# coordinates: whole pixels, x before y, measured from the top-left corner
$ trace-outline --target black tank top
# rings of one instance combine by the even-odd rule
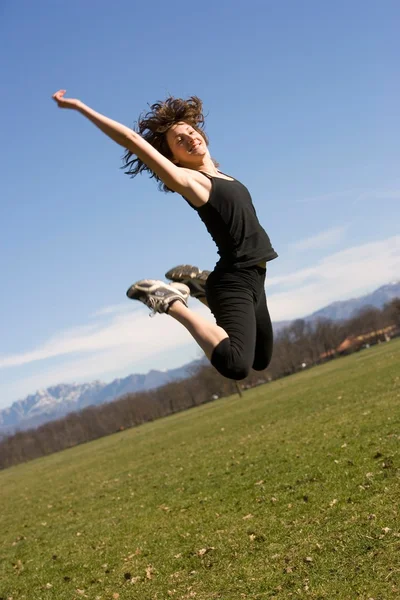
[[[228,267],[241,268],[253,266],[263,261],[269,261],[275,259],[278,255],[273,248],[268,235],[260,224],[249,192],[245,186],[235,179],[229,180],[219,177],[213,177],[201,171],[200,172],[210,179],[212,186],[208,202],[199,207],[195,207],[185,198],[189,205],[197,211],[216,245],[220,256],[217,267]]]

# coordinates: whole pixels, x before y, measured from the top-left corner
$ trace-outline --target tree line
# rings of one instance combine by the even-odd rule
[[[38,428],[17,432],[0,440],[0,469],[46,455],[169,415],[230,395],[242,390],[290,375],[298,371],[376,343],[385,341],[400,334],[400,297],[389,303],[381,310],[371,307],[365,308],[350,319],[340,322],[324,319],[314,322],[299,319],[279,331],[276,336],[272,361],[266,372],[254,372],[237,386],[236,382],[223,378],[212,366],[204,365],[196,369],[189,378],[167,384],[159,388],[145,392],[132,393],[106,404],[86,408],[79,412],[71,413],[60,419],[46,423]]]

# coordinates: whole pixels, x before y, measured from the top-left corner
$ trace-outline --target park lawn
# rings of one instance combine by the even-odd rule
[[[400,598],[400,463],[400,340],[396,340],[245,392],[242,398],[235,396],[221,400],[0,472],[0,599],[55,600],[175,599],[224,600],[288,598],[389,600]]]

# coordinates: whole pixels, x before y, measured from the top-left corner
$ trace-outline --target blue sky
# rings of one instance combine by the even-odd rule
[[[62,87],[95,109],[130,126],[147,105],[170,94],[177,96],[199,95],[204,101],[211,152],[224,170],[249,186],[260,219],[280,256],[270,264],[267,291],[273,321],[304,316],[332,301],[354,297],[400,277],[399,79],[398,74],[400,4],[396,1],[268,1],[187,3],[154,1],[151,5],[113,1],[30,2],[5,0],[0,5],[1,72],[0,119],[0,267],[2,282],[0,321],[0,409],[40,388],[62,382],[107,380],[155,368],[173,368],[201,355],[185,330],[165,315],[149,320],[146,308],[127,300],[124,291],[133,281],[146,277],[162,278],[167,268],[185,261],[212,269],[217,257],[215,249],[196,213],[176,194],[162,194],[145,175],[131,181],[120,169],[122,151],[76,112],[58,110],[50,95]],[[207,314],[195,301],[191,307]]]

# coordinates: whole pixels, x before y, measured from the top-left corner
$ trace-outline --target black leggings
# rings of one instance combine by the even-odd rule
[[[273,332],[264,289],[266,269],[257,266],[237,270],[217,268],[209,275],[206,285],[206,295],[209,307],[216,319],[217,325],[223,328],[227,333],[229,337],[221,341],[214,349],[211,358],[211,364],[225,377],[237,380],[244,379],[249,373],[251,368],[260,371],[266,369],[270,362],[272,356],[273,340]]]

